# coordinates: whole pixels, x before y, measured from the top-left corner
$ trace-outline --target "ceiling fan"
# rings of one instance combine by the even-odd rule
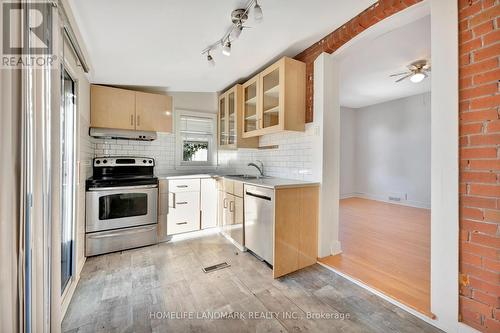
[[[404,75],[404,76],[400,78],[395,81],[397,83],[402,81],[408,77],[412,83],[418,83],[425,79],[428,75],[431,69],[431,67],[427,60],[418,60],[413,62],[407,66],[408,70],[409,71],[393,74],[389,77],[394,77]]]

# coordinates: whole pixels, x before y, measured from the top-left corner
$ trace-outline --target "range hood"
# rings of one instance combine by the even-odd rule
[[[89,131],[89,135],[93,137],[100,138],[124,139],[144,141],[152,141],[157,139],[157,133],[153,131],[148,131],[126,130],[121,129],[101,128],[91,127]]]

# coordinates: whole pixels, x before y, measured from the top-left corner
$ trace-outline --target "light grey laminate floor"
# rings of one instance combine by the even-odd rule
[[[88,258],[62,325],[63,332],[409,332],[440,332],[430,325],[383,300],[319,265],[315,265],[277,280],[272,279],[271,269],[250,254],[240,252],[222,236],[212,235],[199,238]],[[200,268],[226,260],[232,267],[206,274]],[[310,319],[311,316],[323,318]]]

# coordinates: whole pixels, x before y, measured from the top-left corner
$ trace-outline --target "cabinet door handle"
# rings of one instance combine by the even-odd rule
[[[186,188],[189,186],[187,185],[178,185],[175,187],[180,188]]]
[[[177,222],[176,225],[183,225],[188,224],[188,222]]]
[[[184,201],[182,202],[176,202],[177,205],[181,205],[188,204],[188,202]]]
[[[138,115],[137,118],[137,126],[140,126],[140,115]]]
[[[130,125],[133,126],[134,124],[134,116],[135,115],[131,114],[130,119]]]
[[[227,208],[227,198],[224,198],[223,203],[223,207],[226,208]]]
[[[230,201],[229,208],[230,212],[234,212],[234,201]]]

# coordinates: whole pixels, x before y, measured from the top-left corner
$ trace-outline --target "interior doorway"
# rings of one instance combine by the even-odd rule
[[[423,81],[414,82],[411,63],[422,60],[429,68],[431,56],[430,16],[428,12],[370,39],[366,38],[352,44],[338,56],[340,115],[339,237],[342,253],[322,258],[321,262],[423,314],[432,317],[430,297],[431,191],[431,75],[425,71]]]

